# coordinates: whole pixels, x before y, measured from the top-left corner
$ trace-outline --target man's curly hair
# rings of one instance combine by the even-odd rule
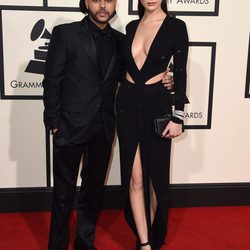
[[[89,12],[86,6],[85,1],[86,0],[80,0],[79,5],[80,11],[85,14],[88,14]]]

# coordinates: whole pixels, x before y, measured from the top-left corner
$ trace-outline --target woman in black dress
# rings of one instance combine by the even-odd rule
[[[127,25],[123,51],[124,55],[125,73],[117,95],[117,124],[120,147],[120,152],[122,183],[128,195],[125,210],[125,217],[135,234],[137,239],[136,248],[141,250],[158,249],[163,245],[167,229],[167,219],[169,200],[168,190],[169,186],[169,174],[171,139],[182,134],[184,104],[186,100],[186,67],[188,48],[188,37],[185,23],[167,14],[166,0],[139,0],[138,8],[140,19],[131,22]],[[172,55],[174,63],[174,80],[175,84],[174,111],[172,111],[173,98],[170,92],[164,88],[161,81]],[[154,117],[172,113],[172,117],[161,136],[156,136],[154,129]]]

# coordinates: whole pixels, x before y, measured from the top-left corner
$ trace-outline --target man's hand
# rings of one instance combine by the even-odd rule
[[[58,128],[54,129],[52,129],[52,135],[55,135],[58,130]]]
[[[169,90],[171,90],[174,83],[173,74],[170,70],[170,68],[166,68],[168,69],[166,70],[162,80],[163,85],[164,83],[164,87],[165,87]]]

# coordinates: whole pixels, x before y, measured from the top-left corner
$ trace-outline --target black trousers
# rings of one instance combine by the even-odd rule
[[[98,123],[98,126],[93,126],[92,131],[86,143],[74,145],[70,144],[61,146],[57,142],[57,137],[54,135],[53,144],[53,169],[54,181],[53,200],[50,232],[48,250],[67,250],[69,239],[69,221],[76,188],[76,183],[79,170],[79,166],[82,155],[84,164],[81,174],[82,179],[77,209],[77,221],[76,236],[74,246],[74,250],[86,250],[93,249],[94,236],[97,219],[102,201],[106,174],[110,159],[112,145],[108,144],[105,134],[104,127]]]

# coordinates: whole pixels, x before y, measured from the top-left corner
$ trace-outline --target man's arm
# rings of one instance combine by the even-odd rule
[[[168,69],[166,70],[162,80],[163,85],[164,83],[164,88],[165,86],[168,90],[172,90],[172,88],[174,83],[173,72],[172,73],[170,68],[166,68]]]
[[[45,110],[44,108],[44,122],[47,129],[55,132],[55,129],[57,129],[61,110],[61,93],[62,83],[64,79],[64,72],[66,63],[67,55],[67,50],[66,43],[62,35],[61,26],[56,26],[53,30],[48,52],[43,83],[44,93],[43,98]]]

